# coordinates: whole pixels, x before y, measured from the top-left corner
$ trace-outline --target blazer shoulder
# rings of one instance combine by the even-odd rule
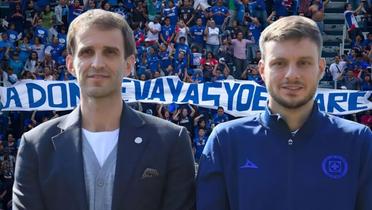
[[[153,142],[160,142],[172,145],[184,144],[185,142],[189,142],[190,140],[189,134],[186,128],[165,120],[154,116],[143,113],[138,111],[134,111],[133,114],[134,114],[143,121],[142,131],[151,133],[151,138]]]
[[[170,131],[177,131],[179,132],[183,127],[171,122],[155,116],[150,115],[134,110],[135,114],[136,114],[144,121],[146,126],[158,129],[166,129]]]

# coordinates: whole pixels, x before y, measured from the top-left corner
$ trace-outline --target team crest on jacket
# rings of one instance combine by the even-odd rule
[[[333,179],[339,179],[343,177],[347,174],[348,168],[348,164],[345,158],[339,155],[328,155],[330,156],[326,156],[322,162],[322,169],[325,175]]]

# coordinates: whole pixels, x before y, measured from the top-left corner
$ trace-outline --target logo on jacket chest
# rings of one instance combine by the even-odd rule
[[[347,174],[348,170],[348,164],[345,158],[339,155],[329,155],[324,158],[322,162],[322,169],[325,175],[333,179],[339,179],[343,177]]]

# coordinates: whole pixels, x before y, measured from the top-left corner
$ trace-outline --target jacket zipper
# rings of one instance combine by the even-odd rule
[[[287,142],[288,144],[288,181],[287,179],[288,187],[287,191],[288,205],[288,210],[293,210],[294,208],[294,200],[293,195],[294,197],[294,191],[293,187],[294,187],[293,181],[294,173],[294,158],[293,160],[294,152],[294,147],[293,149],[294,142],[293,137],[295,136],[291,136],[288,140]]]

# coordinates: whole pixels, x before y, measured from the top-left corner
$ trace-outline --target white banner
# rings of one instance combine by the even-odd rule
[[[227,80],[216,82],[200,83],[202,84],[185,83],[174,77],[163,77],[156,79],[145,81],[141,81],[127,78],[123,80],[122,89],[122,95],[124,100],[128,103],[140,101],[141,102],[162,103],[166,104],[173,103],[188,103],[208,108],[216,108],[220,106],[224,107],[226,112],[235,116],[244,116],[263,111],[265,106],[268,95],[265,87],[259,85],[251,81],[241,81]],[[79,87],[76,81],[54,81],[24,80],[10,87],[0,87],[0,97],[3,111],[20,110],[66,110],[73,109],[79,102]],[[372,102],[368,100],[372,91],[339,90],[329,89],[319,89],[315,98],[319,105],[319,109],[326,112],[339,115],[349,114],[372,109]]]

